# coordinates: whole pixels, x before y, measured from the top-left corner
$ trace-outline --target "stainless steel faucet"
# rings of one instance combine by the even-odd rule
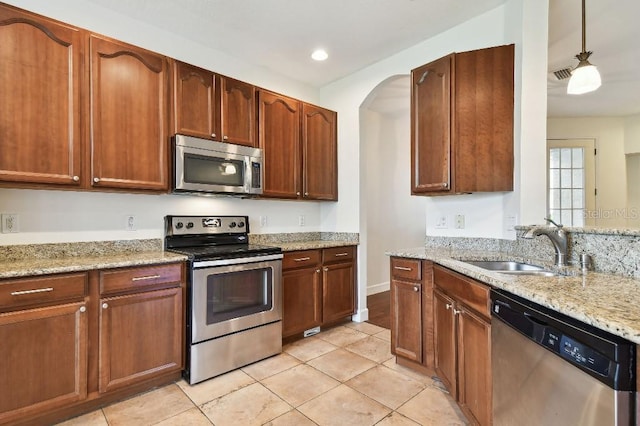
[[[549,218],[545,218],[545,221],[554,225],[554,227],[539,226],[535,226],[525,233],[522,238],[531,239],[536,236],[543,235],[547,236],[551,241],[556,251],[555,260],[555,264],[558,266],[567,266],[567,250],[568,246],[567,235],[563,228],[563,224],[558,224]]]

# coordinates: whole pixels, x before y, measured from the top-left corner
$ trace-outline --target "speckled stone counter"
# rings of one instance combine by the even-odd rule
[[[502,289],[622,337],[640,345],[640,279],[609,274],[591,272],[583,273],[577,269],[567,268],[561,271],[570,275],[549,277],[518,275],[510,275],[489,271],[466,263],[459,260],[510,260],[523,261],[548,267],[552,266],[533,259],[511,256],[503,252],[464,250],[448,248],[420,248],[395,250],[385,253],[391,256],[428,260],[485,283],[493,287]]]
[[[271,245],[281,247],[284,252],[292,251],[317,249],[335,247],[359,245],[358,233],[340,233],[318,232],[311,232],[307,233],[293,233],[271,234],[250,234],[250,242],[254,244]]]
[[[0,278],[11,278],[102,269],[178,262],[186,260],[186,256],[162,251],[162,240],[134,240],[130,241],[117,241],[82,243],[45,244],[31,245],[0,246]]]

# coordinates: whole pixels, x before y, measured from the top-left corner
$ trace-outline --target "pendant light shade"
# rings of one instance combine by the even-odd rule
[[[585,10],[585,0],[582,0],[582,52],[575,57],[579,60],[577,67],[572,71],[572,75],[568,84],[567,90],[567,94],[578,95],[594,91],[601,86],[601,78],[597,68],[588,61],[588,59],[592,52],[586,50],[586,33]]]

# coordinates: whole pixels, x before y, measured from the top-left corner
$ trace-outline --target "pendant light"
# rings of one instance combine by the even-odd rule
[[[576,57],[580,62],[572,72],[571,78],[568,84],[567,91],[568,94],[578,95],[594,91],[600,87],[601,83],[601,78],[597,68],[588,61],[589,56],[593,53],[590,51],[586,51],[586,34],[585,11],[585,0],[582,0],[582,50]]]

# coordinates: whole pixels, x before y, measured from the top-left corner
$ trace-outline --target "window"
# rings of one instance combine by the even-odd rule
[[[586,140],[548,140],[548,214],[553,220],[566,226],[579,227],[593,225],[593,219],[591,214],[595,209],[595,192],[594,139]]]

